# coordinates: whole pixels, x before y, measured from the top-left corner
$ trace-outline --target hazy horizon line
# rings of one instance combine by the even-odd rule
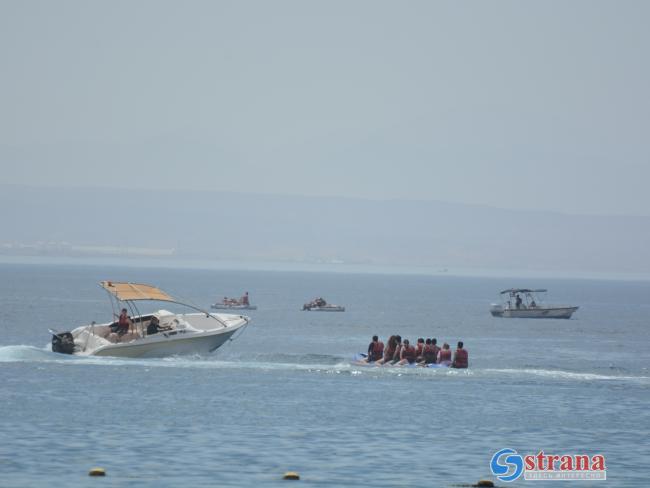
[[[76,256],[7,255],[0,254],[0,265],[86,266],[111,266],[128,268],[163,269],[176,269],[216,271],[314,273],[353,274],[396,276],[420,276],[444,278],[472,278],[530,280],[583,280],[641,282],[650,281],[650,275],[621,272],[607,272],[568,270],[563,272],[556,270],[465,267],[452,266],[448,268],[432,265],[384,264],[364,263],[327,263],[247,259],[180,258],[172,260],[162,257]]]
[[[59,185],[13,183],[0,183],[0,187],[28,188],[34,189],[71,190],[93,190],[144,191],[154,192],[159,191],[169,191],[208,194],[221,194],[244,195],[270,197],[284,197],[303,198],[312,200],[327,199],[345,201],[396,203],[431,203],[517,212],[527,213],[525,212],[551,214],[579,217],[614,217],[649,218],[650,214],[612,213],[575,213],[551,209],[528,207],[505,207],[482,203],[471,203],[455,201],[417,198],[412,199],[402,198],[387,198],[383,199],[358,196],[325,194],[317,195],[311,195],[299,193],[252,192],[216,189],[212,190],[173,187],[113,186],[95,185],[89,186]]]

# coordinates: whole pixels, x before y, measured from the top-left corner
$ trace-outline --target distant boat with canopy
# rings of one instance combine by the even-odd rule
[[[501,303],[491,305],[490,310],[493,317],[514,318],[546,318],[567,319],[571,318],[572,314],[578,310],[579,306],[565,305],[550,305],[545,303],[545,299],[546,289],[511,288],[500,292],[501,299]]]

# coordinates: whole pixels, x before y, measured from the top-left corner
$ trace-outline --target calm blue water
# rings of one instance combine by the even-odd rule
[[[50,486],[55,479],[61,486],[215,487],[286,486],[281,474],[291,469],[302,474],[301,486],[452,486],[490,477],[489,462],[494,452],[508,446],[522,453],[601,453],[606,456],[608,481],[593,486],[646,486],[650,428],[650,358],[649,347],[650,282],[506,279],[284,272],[207,271],[145,268],[0,264],[0,485],[12,487]],[[206,307],[218,297],[238,295],[248,290],[259,310],[249,312],[254,320],[241,337],[210,356],[153,360],[65,357],[47,351],[48,328],[66,330],[93,320],[105,322],[112,310],[97,282],[106,279],[152,283]],[[469,371],[354,367],[350,356],[364,349],[375,332],[384,338],[396,332],[412,340],[430,335],[453,345],[463,339],[470,353]],[[492,318],[487,311],[499,290],[514,286],[548,287],[554,301],[581,305],[573,320],[521,320]],[[299,311],[301,304],[316,295],[349,307],[345,313],[320,314]],[[108,477],[91,480],[86,474],[92,466],[105,467]],[[531,484],[520,479],[514,486]],[[559,484],[539,482],[534,486]]]

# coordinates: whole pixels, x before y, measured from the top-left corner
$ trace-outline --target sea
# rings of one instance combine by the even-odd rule
[[[454,487],[490,480],[497,486],[648,486],[650,477],[646,464],[650,459],[650,280],[579,279],[570,277],[458,276],[443,271],[431,274],[232,269],[105,263],[65,262],[0,262],[0,487],[221,487],[284,486],[288,483],[316,487]],[[50,352],[48,329],[69,330],[82,324],[110,321],[112,310],[105,292],[96,284],[103,280],[150,283],[206,309],[224,296],[239,296],[247,290],[258,309],[248,312],[252,323],[232,341],[212,354],[158,359],[75,358]],[[374,333],[385,341],[392,333],[410,339],[434,337],[453,346],[464,340],[471,364],[467,370],[357,366],[351,360],[356,353],[365,351]],[[602,455],[606,461],[606,481],[500,481],[491,470],[492,456],[506,447],[519,454]],[[499,291],[512,287],[548,288],[550,301],[581,306],[571,320],[500,319],[490,316],[489,305],[499,299]],[[302,304],[316,296],[346,307],[343,313],[301,312]],[[88,477],[90,468],[103,467],[106,477]],[[300,481],[282,480],[288,471],[299,473]]]

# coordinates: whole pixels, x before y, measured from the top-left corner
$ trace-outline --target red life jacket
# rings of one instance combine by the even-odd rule
[[[417,343],[416,350],[416,354],[417,356],[421,356],[423,352],[425,345],[424,343]]]
[[[453,367],[458,368],[468,368],[468,354],[467,350],[463,349],[456,349],[455,355],[453,363]]]
[[[381,340],[377,342],[373,343],[373,355],[374,357],[379,358],[383,355],[384,348],[384,344]]]
[[[416,350],[413,346],[409,345],[408,346],[404,346],[402,350],[402,359],[406,359],[410,362],[411,362],[415,361],[416,357]]]
[[[452,357],[452,353],[450,349],[443,349],[439,351],[440,358],[440,362],[447,361],[451,361]]]
[[[388,361],[392,360],[395,353],[395,347],[391,348],[390,344],[389,347],[386,348],[384,352],[384,358],[387,362]]]

